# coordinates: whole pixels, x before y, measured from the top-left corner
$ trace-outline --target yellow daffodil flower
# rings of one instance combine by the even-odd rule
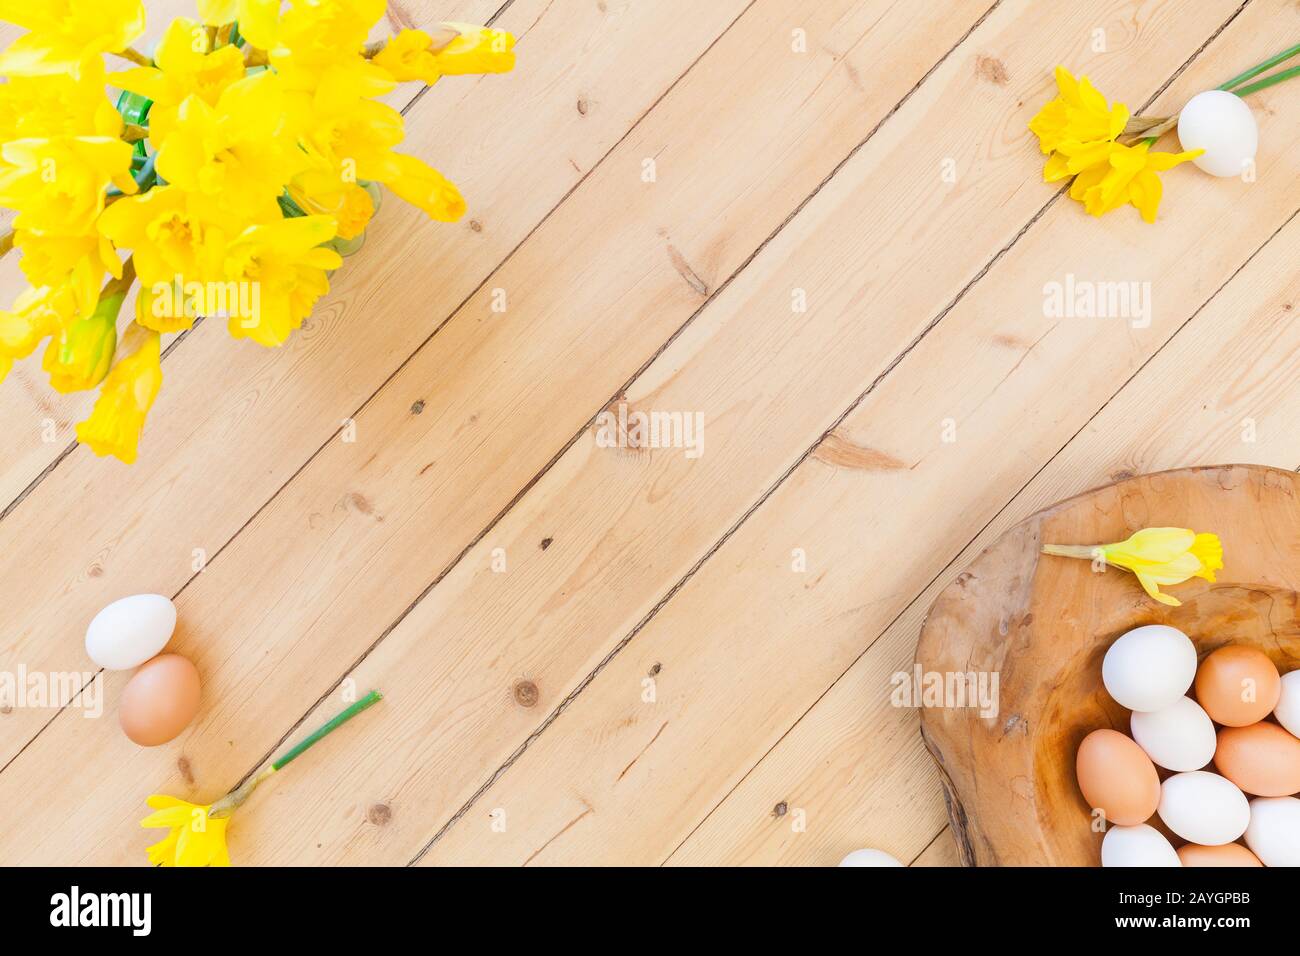
[[[382,68],[400,82],[418,80],[430,85],[445,75],[456,75],[509,72],[515,65],[515,37],[504,31],[462,23],[445,23],[436,37],[416,28],[403,30],[389,40],[373,59],[374,64]]]
[[[80,79],[67,73],[36,77],[14,76],[0,86],[0,141],[20,139],[42,139],[63,136],[104,136],[116,138],[121,134],[124,122],[105,92],[106,75],[101,61],[96,60],[83,69]]]
[[[120,352],[124,355],[110,371],[104,381],[90,417],[76,426],[77,439],[99,456],[111,455],[130,465],[136,460],[140,437],[146,417],[162,385],[162,375],[160,363],[160,338],[158,333],[133,324],[124,338]]]
[[[402,154],[393,154],[397,169],[397,175],[381,178],[382,182],[402,199],[420,208],[431,218],[438,221],[451,222],[456,221],[464,215],[467,206],[457,187],[439,172],[418,158]]]
[[[1110,106],[1085,75],[1077,79],[1063,67],[1058,66],[1055,72],[1059,95],[1047,103],[1029,123],[1029,128],[1038,138],[1041,151],[1046,154],[1061,148],[1063,144],[1084,144],[1114,141],[1124,129],[1130,115],[1126,106],[1120,102]]]
[[[213,26],[221,26],[237,21],[240,34],[254,47],[267,50],[274,42],[281,0],[197,0],[198,9],[204,23]]]
[[[330,216],[305,216],[249,227],[227,247],[225,261],[225,277],[228,281],[254,283],[258,291],[256,315],[231,315],[228,321],[230,334],[237,338],[249,338],[262,345],[272,347],[281,345],[310,312],[316,301],[330,289],[326,272],[339,267],[342,261],[337,252],[320,246],[337,235],[337,222]]]
[[[289,196],[299,208],[310,215],[329,215],[337,221],[337,237],[349,241],[362,233],[375,212],[374,202],[366,189],[357,183],[345,180],[338,171],[331,169],[327,164],[322,163],[299,174],[288,186]]]
[[[139,196],[120,199],[107,208],[98,219],[99,231],[117,247],[132,249],[136,272],[145,286],[172,281],[179,275],[183,281],[206,281],[219,278],[221,257],[227,238],[235,232],[224,222],[217,205],[171,184],[154,188]]]
[[[193,94],[181,104],[174,122],[169,122],[161,133],[156,132],[158,123],[151,123],[150,139],[160,143],[156,169],[165,180],[186,192],[200,194],[227,211],[231,221],[263,221],[280,215],[276,199],[289,181],[305,163],[305,157],[289,131],[290,123],[279,79],[269,71],[247,77],[224,89],[215,108]]]
[[[349,720],[382,699],[381,692],[372,690],[292,747],[283,755],[212,805],[193,804],[167,795],[155,794],[147,798],[148,805],[155,811],[140,822],[143,828],[166,828],[170,831],[161,841],[148,847],[146,853],[154,866],[230,866],[226,842],[227,830],[231,817],[248,799],[257,787]]]
[[[196,21],[179,17],[171,22],[155,54],[155,66],[139,67],[111,74],[108,79],[117,87],[151,99],[150,118],[154,134],[171,127],[181,104],[192,94],[214,108],[225,89],[245,76],[244,53],[236,46],[226,45],[209,53],[207,31]],[[156,147],[160,143],[156,134],[152,139]]]
[[[51,339],[44,356],[43,367],[49,375],[51,386],[61,393],[69,393],[93,388],[105,378],[112,364],[116,347],[116,321],[126,291],[117,290],[104,297],[90,315],[77,319],[63,328]]]
[[[11,360],[24,358],[33,353],[41,342],[75,320],[77,314],[72,295],[68,289],[61,287],[26,288],[17,298],[11,310],[0,310],[0,358]]]
[[[343,181],[370,180],[382,181],[399,173],[392,150],[404,137],[404,119],[398,111],[382,103],[358,97],[350,97],[327,108],[313,108],[309,96],[305,94],[290,94],[291,109],[315,116],[311,127],[302,131],[302,144],[311,160],[306,168],[323,168],[331,170]]]
[[[184,279],[174,277],[170,280],[142,284],[136,299],[135,320],[140,326],[162,333],[173,333],[191,328],[198,317],[204,314],[204,300],[202,294],[187,293]]]
[[[442,75],[456,75],[502,73],[513,70],[515,63],[515,37],[507,31],[467,23],[449,22],[442,25],[456,31],[459,35],[436,54],[437,63]]]
[[[107,189],[111,184],[126,194],[137,192],[137,185],[130,174],[132,147],[121,140],[107,137],[63,137],[54,139],[27,139],[10,141],[0,146],[0,157],[8,166],[0,171],[0,204],[19,211],[13,223],[16,228],[44,234],[82,236],[94,234],[96,217],[104,210]]]
[[[123,51],[145,32],[145,12],[142,0],[0,0],[0,19],[14,23],[31,31],[18,39],[0,54],[0,73],[16,76],[67,73],[77,75],[84,64],[104,53]]]
[[[229,817],[211,817],[211,806],[192,804],[171,796],[155,794],[147,797],[147,804],[155,811],[141,821],[141,828],[168,828],[169,832],[162,840],[148,847],[146,851],[151,865],[167,867],[203,867],[208,866],[227,867],[231,864],[226,843],[226,833],[229,822]]]
[[[1133,572],[1149,596],[1166,605],[1179,606],[1182,602],[1160,591],[1159,587],[1181,583],[1193,577],[1199,577],[1214,583],[1216,570],[1224,568],[1222,547],[1218,535],[1177,528],[1148,528],[1137,532],[1123,542],[1092,546],[1044,545],[1042,551],[1047,554],[1103,561],[1107,564]]]
[[[1146,222],[1154,224],[1162,194],[1162,182],[1155,174],[1196,158],[1204,151],[1197,150],[1175,153],[1150,152],[1149,144],[1141,142],[1133,146],[1109,143],[1078,147],[1071,145],[1064,146],[1046,163],[1045,176],[1049,181],[1071,175],[1077,176],[1069,189],[1070,197],[1083,203],[1086,211],[1096,217],[1130,203],[1138,209]]]
[[[317,112],[318,123],[304,134],[303,143],[314,164],[335,170],[341,180],[363,179],[382,183],[403,199],[417,206],[437,221],[457,221],[464,213],[467,205],[456,187],[439,172],[415,157],[397,153],[392,148],[405,136],[402,115],[384,104],[355,97],[327,112]]]
[[[384,0],[290,0],[289,8],[283,13],[276,34],[276,42],[269,52],[270,63],[283,78],[287,88],[294,91],[312,93],[321,104],[328,104],[354,97],[375,97],[391,91],[396,83],[387,72],[365,59],[362,53],[369,32],[383,14],[386,6]]]
[[[54,236],[37,234],[19,230],[15,232],[14,245],[23,254],[18,264],[33,286],[61,287],[70,291],[75,302],[77,314],[89,314],[96,307],[106,274],[118,279],[122,273],[121,262],[109,240],[100,235],[72,236]]]

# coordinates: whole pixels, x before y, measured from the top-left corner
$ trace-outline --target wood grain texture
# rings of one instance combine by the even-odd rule
[[[480,807],[514,807],[536,823],[511,837],[480,840],[483,817],[468,818],[433,845],[427,860],[521,861],[547,843],[537,862],[585,859],[654,861],[668,855],[686,834],[680,821],[695,817],[734,786],[730,757],[684,779],[667,771],[698,753],[762,756],[782,731],[780,708],[794,721],[850,663],[840,655],[883,627],[907,604],[909,581],[942,568],[943,537],[969,519],[974,494],[994,500],[1001,483],[962,481],[971,468],[998,474],[1007,483],[1034,461],[1033,442],[1056,448],[1086,419],[1087,401],[1104,402],[1102,388],[1162,338],[1129,340],[1122,323],[1062,323],[1052,364],[1024,362],[1024,351],[1053,324],[1042,315],[1041,288],[1067,257],[1090,274],[1168,275],[1161,326],[1167,336],[1203,302],[1187,282],[1175,294],[1176,276],[1207,278],[1168,248],[1140,248],[1141,223],[1113,222],[1082,251],[1068,237],[1080,228],[1075,207],[1053,208],[941,323],[840,427],[836,453],[803,464],[554,723],[481,798]],[[873,792],[815,785],[795,802],[817,795],[829,805],[811,805],[809,836],[794,839],[760,812],[791,792],[785,780],[740,799],[717,838],[709,828],[689,861],[835,862],[844,848],[828,841],[860,839],[869,815],[854,812]],[[714,660],[710,648],[748,625],[731,666],[691,669],[691,691],[649,709],[626,691],[648,660]],[[1223,70],[1258,28],[1257,20],[1229,30],[1187,77],[1189,84]],[[828,778],[852,773],[854,760],[882,775],[895,755],[886,744],[876,751],[818,749],[818,758],[835,761]],[[636,787],[619,786],[618,775],[665,718],[670,726],[637,765],[646,774]],[[843,469],[844,446],[882,451],[902,467]],[[990,328],[991,315],[1005,328],[1020,323],[1034,331],[1015,337],[1025,345],[998,357],[1001,328]],[[781,415],[760,416],[767,454],[779,445]],[[826,734],[830,740],[862,716],[863,699],[847,692],[842,700],[858,709]],[[808,579],[790,573],[794,547],[808,553]],[[781,689],[772,696],[739,699],[732,686]],[[733,347],[719,352],[743,367],[762,361]],[[557,840],[551,838],[587,805],[597,809]],[[1017,428],[1027,407],[1038,407],[1043,416],[1034,428]],[[945,443],[943,420],[957,412],[958,442]],[[1077,387],[1063,390],[1055,371],[1072,366]],[[690,365],[674,362],[674,386],[689,380]],[[1275,225],[1256,223],[1255,244],[1268,240]],[[1195,222],[1209,211],[1190,199],[1185,213]],[[886,651],[905,657],[916,631]],[[791,393],[809,387],[791,377],[781,383]],[[633,830],[618,823],[632,814],[646,824]],[[1222,261],[1217,274],[1226,282],[1236,265]],[[572,789],[547,787],[553,779],[575,779]],[[815,738],[811,732],[790,747],[794,755]],[[710,436],[715,455],[729,436]],[[821,379],[831,379],[836,366],[828,359]],[[830,466],[840,470],[835,483],[823,477]],[[1289,172],[1273,185],[1290,191]],[[964,357],[979,354],[978,366],[963,365]],[[933,828],[907,837],[928,841]],[[943,362],[923,358],[942,349]],[[757,430],[740,447],[755,447]],[[890,687],[879,682],[881,706]],[[698,700],[719,701],[701,712]],[[550,501],[537,512],[556,513]]]
[[[151,415],[142,459],[130,468],[80,449],[48,477],[0,525],[0,602],[16,608],[0,646],[0,668],[24,661],[30,670],[76,670],[82,663],[80,630],[100,606],[123,594],[151,591],[174,595],[199,583],[221,567],[220,553],[305,464],[328,443],[347,461],[348,481],[302,511],[302,499],[284,499],[286,521],[270,531],[274,546],[254,545],[267,591],[245,604],[242,625],[231,619],[230,589],[248,593],[250,563],[238,557],[230,571],[239,582],[212,589],[220,613],[193,610],[186,617],[206,623],[203,635],[229,630],[250,637],[293,581],[282,569],[318,576],[282,549],[327,544],[345,519],[372,528],[381,525],[351,469],[385,474],[377,449],[410,449],[409,436],[438,422],[445,428],[407,472],[398,497],[413,508],[427,503],[454,472],[455,462],[418,474],[447,444],[471,455],[472,403],[491,393],[500,369],[494,356],[480,354],[480,381],[457,390],[445,380],[467,357],[448,356],[387,392],[401,410],[385,429],[358,424],[355,443],[342,433],[345,424],[582,177],[571,157],[593,166],[711,41],[730,21],[719,3],[707,19],[683,20],[684,2],[606,8],[538,2],[515,2],[500,23],[548,52],[518,73],[481,79],[453,77],[429,90],[407,118],[407,149],[429,157],[448,156],[444,169],[476,203],[472,219],[454,226],[433,223],[400,201],[385,202],[364,249],[334,276],[332,293],[281,350],[231,342],[220,323],[203,323],[167,363],[165,386]],[[15,711],[0,744],[0,760],[7,760],[49,721],[48,711]],[[488,314],[489,286],[475,308],[462,310],[460,342],[471,350],[489,345],[474,333]],[[645,68],[631,71],[622,52],[637,46],[647,32],[661,32],[673,54],[644,52]],[[401,606],[422,588],[428,565],[399,549],[391,555],[421,580]],[[609,107],[579,115],[573,103],[583,88]],[[526,165],[516,159],[517,137],[539,141]],[[364,562],[374,551],[336,541],[335,546]],[[392,620],[353,634],[367,644]],[[320,581],[316,595],[336,593],[340,582]],[[431,407],[422,418],[410,410],[423,397]],[[291,616],[283,621],[301,636],[303,622]],[[429,282],[428,262],[437,262],[438,282]],[[515,337],[511,328],[500,328],[501,344]],[[488,507],[499,510],[517,485]],[[510,85],[527,77],[527,95]],[[539,468],[553,450],[539,450]],[[463,544],[450,543],[447,561]],[[381,574],[371,584],[385,591]]]
[[[267,686],[251,686],[239,668],[215,674],[229,696],[237,687],[283,709],[280,720],[292,720],[291,707],[306,710],[419,592],[443,560],[448,562],[501,503],[485,496],[516,489],[528,476],[508,470],[526,464],[526,457],[553,453],[540,440],[556,436],[555,422],[518,415],[522,396],[501,388],[501,356],[514,356],[543,378],[538,381],[516,372],[511,388],[539,387],[552,379],[537,353],[571,341],[554,328],[483,330],[484,302],[447,327],[372,409],[371,417],[359,419],[356,445],[333,444],[236,543],[240,556],[211,566],[181,600],[182,615],[209,623],[208,634],[232,634],[247,642],[242,668],[272,652],[277,661],[291,660],[303,613],[313,617],[324,654],[266,676],[287,692],[269,696]],[[555,266],[554,248],[574,245],[594,215],[619,209],[613,198],[636,188],[642,155],[660,153],[660,168],[675,170],[670,209],[644,196],[638,200],[661,217],[673,213],[669,233],[700,241],[744,229],[753,248],[834,168],[825,138],[808,140],[797,153],[790,152],[789,123],[809,110],[848,151],[897,100],[878,94],[874,115],[855,116],[857,105],[843,93],[852,84],[835,51],[780,59],[787,72],[773,71],[772,62],[752,57],[756,45],[778,43],[789,49],[788,8],[772,3],[755,9],[746,29],[722,47],[690,89],[711,97],[732,89],[782,90],[780,99],[758,95],[745,108],[723,112],[725,135],[745,142],[743,174],[753,183],[741,204],[722,188],[740,167],[720,166],[715,152],[696,136],[681,137],[682,124],[699,121],[698,96],[666,98],[634,141],[619,150],[609,173],[602,172],[579,207],[572,201],[549,222],[537,241],[507,266],[523,278],[500,280],[515,296],[513,308],[528,316],[539,309],[588,333],[582,347],[593,374],[609,375],[607,350],[650,311],[610,323],[615,313],[571,308],[576,288],[595,306],[628,280],[627,258],[603,261],[598,284],[592,270],[596,250],[609,246],[607,232],[590,239],[593,256],[574,252],[570,268],[539,286],[528,278]],[[698,294],[686,285],[663,253],[664,238],[642,218],[633,222],[641,239],[626,251],[631,260],[662,262],[652,273],[654,312],[660,322],[685,319],[698,304]],[[199,731],[189,739],[191,765],[224,781],[245,772],[275,740],[251,738],[232,753],[225,733]],[[933,30],[914,30],[918,48],[903,47],[896,56],[912,70],[912,84],[944,50]],[[246,581],[252,562],[265,568],[274,586],[262,599],[232,606],[227,599],[232,581]],[[619,352],[623,368],[590,400],[593,412],[641,358]],[[426,377],[452,368],[463,377],[459,386],[425,392]],[[475,681],[493,680],[488,693],[507,703],[514,678],[485,673]],[[287,579],[272,572],[281,566],[298,567],[308,559],[314,583],[299,591],[305,578]],[[444,777],[468,797],[481,778],[476,764],[467,773]],[[283,618],[285,633],[265,615],[280,601],[298,609]],[[534,715],[523,711],[499,729],[531,728]],[[591,388],[590,376],[554,381],[554,387]],[[467,397],[480,404],[479,422],[465,422]],[[399,811],[385,836],[391,841],[408,818]],[[617,211],[610,213],[610,229],[621,233],[628,221]],[[869,45],[855,53],[864,65],[881,52]],[[904,74],[892,80],[896,96],[905,94],[910,80]],[[490,455],[472,437],[489,438],[502,454]],[[740,265],[747,248],[738,243],[726,253]],[[121,796],[128,815],[139,798],[128,790]],[[671,143],[685,154],[667,153],[645,144]],[[303,601],[320,601],[323,614],[304,611]],[[439,669],[458,664],[459,654],[443,656]],[[337,670],[314,689],[308,682],[327,673],[329,665]],[[645,355],[652,353],[654,340],[643,327]],[[427,829],[415,818],[417,850]],[[410,409],[418,397],[427,399],[418,417]],[[73,720],[53,733],[79,733]],[[529,295],[541,298],[538,306],[519,300]],[[774,113],[775,103],[784,104],[790,115]],[[299,533],[305,515],[309,517],[309,534]],[[862,30],[872,21],[856,12]],[[580,417],[562,427],[582,427]],[[439,492],[450,481],[458,491]],[[477,673],[483,657],[470,659]],[[303,557],[286,559],[285,548]],[[896,32],[881,33],[896,44]],[[527,547],[536,551],[540,533]],[[362,591],[349,582],[367,581]],[[380,842],[376,852],[393,852]],[[572,354],[560,363],[571,368]]]
[[[1276,321],[1267,344],[1213,335],[1204,319],[1222,298],[1233,328],[1260,328],[1261,294],[1294,258],[1295,130],[1284,86],[1260,95],[1260,178],[1250,185],[1175,170],[1155,229],[1122,212],[1095,222],[1045,188],[1025,122],[1048,93],[1055,61],[1089,72],[1103,90],[1135,106],[1180,74],[1152,109],[1168,109],[1266,54],[1295,7],[1277,0],[1043,5],[1021,2],[903,5],[865,0],[566,5],[515,0],[499,24],[522,35],[517,74],[433,88],[407,116],[415,146],[466,188],[474,223],[434,230],[387,203],[372,239],[302,336],[279,354],[234,352],[219,330],[204,324],[167,361],[168,381],[139,464],[130,474],[74,451],[0,525],[0,601],[14,610],[0,659],[53,670],[79,666],[81,621],[111,597],[137,590],[178,590],[183,624],[173,647],[196,658],[207,682],[201,720],[173,745],[143,752],[122,741],[113,722],[24,710],[0,716],[0,803],[24,807],[21,819],[0,820],[0,862],[141,862],[140,805],[148,791],[211,799],[338,706],[347,687],[382,686],[386,702],[330,740],[336,758],[300,762],[252,803],[231,836],[237,863],[830,863],[867,844],[920,863],[954,861],[939,784],[911,711],[890,706],[882,687],[911,660],[925,596],[982,525],[996,525],[1058,452],[1159,369],[1188,409],[1201,395],[1162,358],[1216,340],[1227,364],[1206,388],[1231,412],[1255,402],[1269,454],[1287,455],[1283,387],[1297,350]],[[1157,304],[1150,327],[1043,321],[1041,286],[1066,274],[1152,280]],[[599,448],[589,422],[612,398],[635,409],[702,412],[708,427],[700,460],[671,449]],[[1172,399],[1153,429],[1131,407],[1091,454],[1168,437],[1175,454],[1193,454]],[[1271,376],[1256,389],[1248,367],[1262,358]],[[356,442],[336,437],[342,419],[355,418]],[[808,313],[791,313],[792,290],[807,293]],[[944,419],[958,422],[954,445],[940,439]],[[193,548],[216,558],[195,576]]]
[[[951,829],[966,865],[1098,865],[1102,837],[1074,778],[1075,753],[1084,736],[1101,727],[1128,730],[1128,711],[1114,702],[1101,684],[1104,651],[1123,633],[1142,624],[1167,624],[1189,634],[1202,656],[1225,644],[1252,646],[1267,653],[1284,673],[1300,664],[1300,594],[1300,475],[1260,466],[1208,466],[1139,476],[1087,492],[1034,515],[1007,532],[941,593],[925,620],[916,661],[926,675],[998,674],[999,709],[990,715],[969,707],[938,706],[922,709],[922,734],[941,771],[950,804]],[[1042,544],[1119,542],[1141,528],[1171,526],[1216,531],[1224,543],[1225,565],[1214,583],[1200,581],[1175,588],[1180,607],[1155,604],[1123,573],[1096,573],[1089,562],[1040,556]]]
[[[1024,486],[1020,493],[985,522],[986,506],[955,499],[952,511],[931,510],[926,520],[942,525],[946,537],[936,550],[942,556],[961,550],[868,648],[846,673],[708,818],[672,859],[707,863],[727,855],[753,854],[770,836],[754,818],[744,798],[745,792],[826,792],[831,798],[813,805],[819,819],[828,821],[826,839],[839,838],[846,844],[869,845],[882,838],[869,817],[857,815],[858,794],[832,790],[822,782],[860,766],[875,767],[882,762],[870,743],[858,749],[836,745],[842,728],[857,726],[867,695],[883,696],[891,687],[869,678],[882,654],[899,656],[916,642],[925,613],[937,597],[999,535],[1037,509],[1092,487],[1139,473],[1216,460],[1245,459],[1292,469],[1300,462],[1300,447],[1287,423],[1300,416],[1300,398],[1288,384],[1300,370],[1300,333],[1288,318],[1300,296],[1300,274],[1294,265],[1300,250],[1300,221],[1294,219],[1131,380]],[[926,832],[939,826],[931,812],[917,812],[904,825]],[[908,791],[929,793],[928,768],[921,768]],[[996,489],[979,489],[984,502],[997,502]],[[832,850],[810,861],[831,863]]]

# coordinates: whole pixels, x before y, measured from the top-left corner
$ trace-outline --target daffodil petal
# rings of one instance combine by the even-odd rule
[[[1181,601],[1171,596],[1160,591],[1156,582],[1151,579],[1147,576],[1139,573],[1137,576],[1139,582],[1148,595],[1155,600],[1163,604],[1170,606],[1181,606]]]

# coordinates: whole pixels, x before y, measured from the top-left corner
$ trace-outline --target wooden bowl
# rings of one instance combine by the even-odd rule
[[[1140,476],[1090,491],[1040,512],[1008,531],[940,594],[924,621],[916,660],[922,672],[999,674],[997,716],[983,718],[974,707],[927,707],[921,711],[921,734],[941,771],[954,836],[964,865],[1098,865],[1102,834],[1093,831],[1090,811],[1075,782],[1076,746],[1091,730],[1107,727],[1129,732],[1129,712],[1108,698],[1101,681],[1102,656],[1115,638],[1137,625],[1164,622],[1190,635],[1202,657],[1225,643],[1249,644],[1266,652],[1284,673],[1300,665],[1300,624],[1297,620],[1297,590],[1300,585],[1300,475],[1250,464],[1191,468]],[[1096,574],[1088,561],[1040,555],[1040,544],[1098,544],[1124,540],[1137,529],[1173,525],[1220,535],[1225,565],[1214,585],[1199,579],[1165,589],[1184,603],[1171,608],[1148,598],[1130,573],[1114,568]]]

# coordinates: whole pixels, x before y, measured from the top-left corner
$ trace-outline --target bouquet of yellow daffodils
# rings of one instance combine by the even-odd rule
[[[430,84],[443,75],[502,72],[514,67],[513,36],[483,27],[448,22],[432,32],[406,29],[385,42],[366,44],[370,31],[386,10],[381,0],[197,0],[199,19],[172,20],[151,58],[131,47],[146,31],[142,0],[0,0],[0,18],[29,30],[0,56],[0,204],[16,211],[12,231],[0,238],[0,255],[17,248],[29,287],[0,318],[0,379],[46,341],[42,365],[58,392],[100,389],[91,415],[76,427],[77,438],[96,453],[134,462],[144,420],[162,385],[160,335],[189,329],[199,316],[224,316],[231,335],[267,346],[281,346],[329,289],[329,275],[358,244],[379,200],[381,184],[437,221],[455,221],[466,209],[456,186],[420,159],[394,151],[404,138],[403,116],[377,99],[407,80]],[[118,312],[138,279],[133,319],[118,336]],[[106,54],[124,62],[110,73]]]

